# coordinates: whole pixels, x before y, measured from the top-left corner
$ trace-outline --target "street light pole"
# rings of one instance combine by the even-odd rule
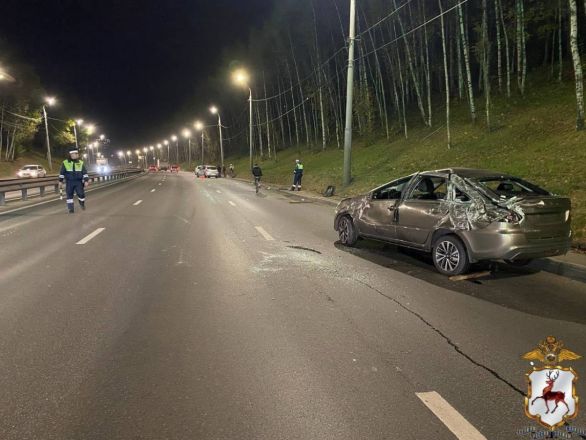
[[[77,149],[79,149],[78,140],[77,132],[76,127],[77,124],[75,122],[73,126],[74,130],[75,144]]]
[[[351,160],[352,138],[352,118],[353,96],[354,74],[354,57],[355,29],[356,21],[355,17],[356,11],[356,0],[351,0],[349,42],[348,72],[347,79],[346,119],[345,120],[344,153],[343,176],[343,182],[344,186],[348,186],[351,182]]]
[[[249,88],[249,156],[250,168],[252,171],[253,165],[253,119],[252,96],[252,91],[250,87]]]
[[[221,164],[221,170],[219,170],[220,174],[224,168],[224,159],[223,144],[222,129],[221,116],[219,111],[217,107],[213,106],[209,109],[213,115],[217,113],[218,117],[219,139],[220,146]]]
[[[202,127],[201,140],[201,148],[202,166],[204,163],[204,130]]]
[[[48,122],[47,114],[45,105],[43,105],[43,111],[45,124],[46,134],[47,155],[48,165],[51,172],[53,170],[52,165],[52,159],[51,152],[49,135]]]

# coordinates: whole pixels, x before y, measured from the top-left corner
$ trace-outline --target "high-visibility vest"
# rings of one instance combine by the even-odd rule
[[[303,164],[299,163],[297,164],[296,165],[296,170],[303,172],[304,167]]]
[[[80,160],[76,162],[67,159],[63,161],[63,163],[64,167],[67,172],[80,172],[83,170],[84,162]]]

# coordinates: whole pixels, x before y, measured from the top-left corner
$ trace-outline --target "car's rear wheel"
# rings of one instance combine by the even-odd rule
[[[436,268],[442,274],[451,276],[463,274],[468,270],[470,264],[466,249],[463,243],[458,237],[451,235],[445,235],[436,240],[433,247],[433,261]]]
[[[358,234],[353,224],[352,220],[349,216],[345,216],[340,219],[338,227],[339,240],[343,245],[351,247],[355,245],[358,239]]]

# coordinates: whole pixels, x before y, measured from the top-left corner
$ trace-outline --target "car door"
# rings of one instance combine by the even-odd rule
[[[359,221],[358,225],[359,229],[362,234],[386,240],[392,240],[396,238],[395,219],[395,210],[401,198],[403,191],[412,177],[407,177],[389,183],[372,191],[366,204],[359,216]]]
[[[418,247],[424,247],[432,233],[444,217],[446,213],[447,208],[444,202],[447,197],[447,177],[438,175],[423,174],[418,176],[409,189],[404,199],[397,209],[396,221],[396,233],[399,240],[408,244]]]

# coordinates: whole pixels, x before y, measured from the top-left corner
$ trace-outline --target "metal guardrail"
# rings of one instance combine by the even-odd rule
[[[52,187],[55,194],[59,194],[59,183],[58,176],[51,176],[47,177],[34,179],[26,178],[5,179],[0,181],[0,206],[6,205],[6,193],[18,191],[21,191],[21,195],[20,200],[28,200],[28,191],[31,189],[39,189],[40,197],[46,196],[47,189]],[[89,179],[91,183],[125,179],[128,176],[144,172],[140,169],[128,169],[124,170],[113,171],[107,175],[96,173],[89,173]]]

